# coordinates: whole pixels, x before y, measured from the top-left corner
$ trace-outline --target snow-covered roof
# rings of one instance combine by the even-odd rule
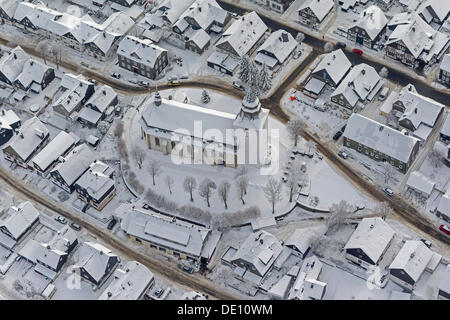
[[[449,187],[446,192],[441,198],[438,206],[437,211],[447,216],[448,217],[450,217],[450,187]]]
[[[261,19],[256,12],[252,11],[233,22],[231,26],[224,32],[222,37],[216,44],[216,46],[228,51],[226,47],[230,46],[234,52],[236,54],[241,57],[249,53],[250,49],[255,45],[268,29],[268,28]]]
[[[349,139],[378,151],[400,161],[407,163],[415,146],[419,141],[418,139],[405,135],[399,131],[391,128],[359,114],[353,114],[349,119],[345,130],[343,136]]]
[[[95,159],[95,155],[89,148],[86,144],[82,144],[73,148],[68,155],[63,158],[59,158],[61,162],[51,171],[54,172],[58,172],[65,182],[70,186],[88,169],[90,165]]]
[[[18,124],[21,120],[20,119],[15,113],[13,110],[2,110],[0,114],[0,128],[5,128],[12,129],[13,126]]]
[[[30,58],[23,50],[22,48],[18,46],[11,50],[10,53],[5,53],[0,59],[0,71],[12,84],[21,73],[25,64]]]
[[[270,53],[274,55],[280,64],[284,63],[287,58],[295,49],[298,43],[289,32],[280,29],[270,34],[270,35],[265,41],[257,50],[258,53],[264,50],[265,51]]]
[[[332,0],[306,0],[300,7],[297,11],[304,10],[308,8],[309,8],[318,19],[321,22],[332,9],[333,9],[334,5],[334,1]]]
[[[441,24],[446,19],[450,12],[450,1],[434,0],[424,0],[421,4],[417,9],[417,12],[422,15],[424,19],[427,23],[431,23],[433,18],[437,18]]]
[[[201,49],[202,49],[210,42],[211,38],[207,32],[202,29],[198,29],[196,30],[192,28],[189,28],[189,30],[185,32],[184,36],[188,38],[188,40],[192,41],[193,42]]]
[[[447,265],[446,269],[444,273],[441,278],[439,286],[439,290],[440,290],[447,293],[448,294],[450,294],[450,265]]]
[[[317,280],[322,270],[323,264],[317,256],[313,255],[305,259],[304,260],[299,273],[295,282],[291,290],[290,299],[295,297],[300,300],[321,299],[323,292],[326,287],[326,283]],[[308,285],[311,288],[307,289]]]
[[[163,16],[169,23],[174,24],[183,14],[194,2],[196,0],[166,0],[157,8],[161,10],[164,9]]]
[[[154,275],[147,267],[136,261],[129,261],[121,268],[114,271],[114,279],[110,284],[103,292],[97,300],[137,300],[143,295],[148,287],[154,280]]]
[[[188,17],[196,21],[196,22],[201,29],[206,30],[215,22],[222,25],[224,24],[229,13],[225,10],[221,8],[215,0],[197,0],[183,13],[182,17],[184,18]]]
[[[85,273],[89,274],[96,282],[100,281],[106,273],[108,264],[111,258],[119,258],[111,250],[98,243],[90,242],[84,242],[79,250],[79,258],[75,266],[74,264],[74,269],[83,269]]]
[[[63,131],[61,131],[56,137],[33,158],[32,162],[42,170],[46,171],[50,165],[56,161],[61,156],[67,152],[76,142],[76,140],[74,136]]]
[[[18,5],[20,1],[21,0],[0,0],[0,9],[1,9],[11,18],[13,17]]]
[[[197,257],[201,256],[202,250],[211,231],[210,229],[180,220],[148,210],[136,208],[129,206],[123,215],[121,223],[121,227],[126,233],[136,237],[171,249],[192,256]]]
[[[95,86],[88,81],[81,75],[74,75],[66,72],[62,78],[58,92],[62,92],[53,104],[53,107],[57,106],[61,106],[67,111],[70,115],[86,96],[89,88],[93,88]]]
[[[378,217],[372,218],[363,218],[343,249],[360,249],[376,264],[386,249],[393,237],[395,233],[389,225],[382,219]]]
[[[282,243],[273,235],[265,231],[259,231],[248,236],[248,238],[242,243],[232,259],[232,263],[237,260],[242,260],[254,266],[256,270],[260,275],[264,276],[271,267],[274,262],[281,253],[283,249]]]
[[[15,81],[21,83],[26,89],[34,82],[40,84],[43,82],[45,74],[50,70],[54,69],[38,61],[32,59],[28,59],[25,63],[23,67],[22,71],[18,76]]]
[[[349,60],[341,49],[339,49],[324,55],[322,59],[313,72],[314,73],[320,72],[321,70],[325,70],[330,76],[334,83],[338,84],[343,78],[347,73],[352,66],[351,62]]]
[[[76,181],[76,185],[85,190],[86,190],[90,197],[94,199],[99,200],[112,188],[114,187],[114,180],[110,178],[113,170],[107,165],[100,161],[96,160],[96,161],[92,163],[87,171]]]
[[[126,36],[120,43],[117,52],[120,55],[126,57],[126,58],[139,63],[150,66],[151,68],[155,68],[155,66],[157,59],[164,52],[168,51],[154,44],[151,40],[147,39],[140,39],[133,36]]]
[[[441,71],[442,70],[450,73],[450,53],[445,55],[444,56],[442,62],[440,66]]]
[[[332,96],[334,96],[342,94],[353,108],[359,100],[364,101],[367,99],[373,90],[381,89],[379,85],[381,78],[373,67],[363,63],[353,67],[347,75],[333,93]]]
[[[104,113],[106,110],[113,102],[117,97],[117,93],[109,86],[108,85],[104,85],[99,88],[97,88],[93,95],[88,99],[85,105],[90,108],[93,109],[98,109],[99,112]]]
[[[286,241],[285,244],[286,246],[291,247],[299,251],[303,254],[309,249],[312,242],[316,236],[321,236],[326,232],[326,227],[321,225],[322,226],[311,227],[299,229],[296,229]]]
[[[414,282],[418,280],[426,268],[432,257],[433,252],[420,241],[409,240],[405,242],[405,243],[389,267],[390,270],[394,269],[398,269],[402,270],[411,277]]]
[[[81,119],[88,122],[89,123],[93,124],[97,124],[101,118],[102,117],[102,113],[87,107],[83,107],[78,114],[78,119]]]
[[[427,177],[420,172],[419,171],[415,171],[411,173],[406,185],[411,188],[427,195],[428,196],[430,196],[434,188],[435,182],[434,182],[428,177]]]
[[[0,228],[5,229],[9,232],[14,239],[19,239],[25,232],[29,228],[39,219],[39,212],[30,202],[26,201],[21,203],[17,206],[13,206],[9,208],[6,219],[0,222]]]
[[[27,161],[29,157],[33,154],[42,143],[42,141],[48,138],[49,134],[49,130],[37,117],[34,117],[22,123],[24,124],[20,128],[19,134],[13,137],[10,142],[8,146],[3,149],[10,148],[24,161]]]
[[[349,28],[358,27],[366,31],[371,40],[375,40],[379,33],[384,29],[387,24],[388,20],[381,9],[375,5],[371,5],[360,13],[360,16],[356,23]]]
[[[268,293],[268,295],[275,299],[281,299],[279,300],[285,299],[288,289],[292,280],[291,276],[285,275],[284,275],[280,280],[273,285],[267,293]]]

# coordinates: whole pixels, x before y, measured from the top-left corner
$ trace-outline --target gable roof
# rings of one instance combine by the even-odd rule
[[[428,177],[424,175],[420,172],[419,171],[415,171],[410,174],[410,176],[407,181],[406,185],[409,187],[419,191],[426,194],[428,197],[431,194],[434,188],[435,182],[434,182]]]
[[[56,137],[33,158],[33,163],[39,167],[43,171],[47,170],[49,166],[53,163],[70,148],[77,142],[74,136],[63,131],[61,131]]]
[[[437,211],[447,216],[448,217],[450,217],[450,187],[449,187],[446,192],[441,198],[438,206]]]
[[[163,52],[167,52],[167,50],[160,47],[154,44],[151,40],[147,39],[140,39],[136,37],[132,36],[127,36],[120,42],[117,53],[131,60],[150,66],[151,68],[155,68],[155,66],[157,59]]]
[[[338,84],[344,77],[352,66],[351,62],[349,60],[341,49],[339,49],[324,55],[321,61],[313,71],[314,74],[322,70],[326,71],[335,84]]]
[[[183,13],[182,18],[189,17],[197,22],[201,29],[205,30],[209,27],[215,22],[220,24],[224,24],[227,17],[229,13],[225,10],[221,8],[215,0],[197,0]]]
[[[23,69],[25,64],[30,58],[23,50],[21,47],[17,46],[8,53],[5,53],[0,59],[0,71],[12,84],[21,73]]]
[[[98,243],[90,242],[84,242],[81,247],[79,251],[79,257],[78,262],[74,265],[74,269],[82,269],[98,283],[106,273],[106,269],[111,258],[119,258],[111,250],[102,245]]]
[[[12,235],[14,239],[19,239],[25,232],[29,228],[30,228],[39,217],[39,212],[30,202],[26,201],[21,203],[17,206],[10,207],[7,213],[8,215],[6,219],[0,222],[0,227],[6,229]]]
[[[11,18],[13,17],[17,7],[19,3],[19,0],[0,0],[0,8]]]
[[[421,14],[426,22],[430,23],[434,17],[441,23],[449,16],[450,10],[450,1],[434,0],[424,0],[416,11]]]
[[[110,174],[105,174],[104,172],[110,173],[111,168],[105,164],[97,160],[91,164],[88,170],[76,181],[76,185],[87,191],[90,197],[94,199],[99,200],[114,186],[114,180],[110,178]]]
[[[298,43],[289,32],[288,32],[281,29],[271,33],[270,35],[265,41],[257,50],[257,52],[261,52],[263,50],[272,53],[277,59],[280,64],[282,64],[292,52],[296,47]]]
[[[343,136],[349,139],[383,153],[402,162],[407,163],[416,144],[419,143],[419,140],[410,136],[405,135],[399,131],[391,128],[359,114],[352,114],[347,123]]]
[[[286,241],[285,244],[286,246],[291,247],[299,251],[303,254],[309,249],[314,238],[314,237],[323,235],[326,231],[326,227],[322,225],[318,226],[305,228],[296,229]]]
[[[15,81],[20,82],[26,89],[34,82],[39,83],[37,84],[42,84],[44,77],[48,70],[54,70],[50,67],[33,59],[28,59],[25,63],[23,67],[22,71],[18,76]]]
[[[86,101],[85,105],[91,108],[95,108],[98,109],[103,114],[106,110],[117,97],[117,93],[109,86],[107,85],[103,85],[99,88],[97,88],[93,95]]]
[[[441,71],[442,70],[450,73],[450,53],[444,55],[442,62],[440,66]]]
[[[371,5],[360,13],[360,17],[357,21],[351,28],[356,26],[366,31],[371,40],[374,40],[385,27],[387,24],[388,20],[381,9],[377,6]]]
[[[313,12],[320,22],[322,22],[326,15],[331,11],[334,6],[334,1],[332,0],[307,0],[299,7],[298,11],[308,8]]]

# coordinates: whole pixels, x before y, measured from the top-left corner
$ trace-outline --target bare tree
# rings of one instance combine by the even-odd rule
[[[435,166],[433,167],[437,168],[441,166],[443,162],[442,161],[444,157],[442,153],[438,150],[437,149],[433,149],[429,154],[429,156],[431,163]]]
[[[239,176],[236,180],[236,184],[238,192],[241,201],[244,206],[245,204],[244,196],[247,194],[248,183],[249,185],[249,180],[247,176],[245,175],[241,175],[243,176]]]
[[[236,170],[235,178],[237,178],[241,176],[246,175],[248,172],[248,167],[243,165],[240,165]]]
[[[156,185],[155,182],[155,177],[159,176],[160,175],[162,171],[161,164],[158,160],[154,159],[151,159],[148,166],[150,173],[152,177],[152,181],[154,186]]]
[[[297,189],[302,175],[300,163],[298,161],[294,161],[290,167],[288,171],[288,179],[286,183],[287,183],[289,194],[289,202],[292,202],[293,195],[295,190]]]
[[[394,167],[387,161],[386,160],[383,164],[382,169],[382,173],[384,177],[384,181],[385,183],[389,183],[395,176],[396,171]]]
[[[140,147],[136,146],[135,147],[133,150],[133,155],[137,164],[140,170],[142,167],[142,165],[145,159],[145,153]]]
[[[114,131],[114,135],[117,137],[121,137],[123,135],[124,129],[124,124],[122,120],[119,120],[116,124]]]
[[[305,38],[305,34],[301,32],[298,32],[297,37],[296,35],[296,39],[299,43],[303,42]]]
[[[289,121],[288,120],[287,127],[288,133],[290,137],[294,142],[294,146],[296,147],[298,142],[298,138],[301,134],[304,128],[304,123],[302,120],[298,119],[293,119]]]
[[[327,221],[327,225],[330,231],[334,229],[336,232],[342,225],[350,214],[352,210],[351,211],[351,207],[346,201],[342,200],[341,202],[333,204],[330,209],[330,215]]]
[[[229,196],[229,193],[231,186],[229,182],[225,180],[219,185],[218,192],[225,205],[225,209],[228,209],[227,201]]]
[[[374,210],[377,215],[378,213],[383,220],[384,220],[391,215],[392,215],[393,211],[390,206],[388,202],[382,202],[378,204]]]
[[[210,207],[210,198],[214,190],[217,188],[215,182],[213,181],[209,178],[206,178],[200,183],[199,188],[199,195],[203,198],[204,198],[207,203],[207,206]]]
[[[387,78],[389,74],[389,70],[385,67],[382,67],[379,74],[381,76],[379,77],[386,78]]]
[[[193,196],[193,191],[197,186],[196,180],[195,178],[191,176],[187,176],[184,180],[183,185],[185,192],[189,192],[190,194],[190,201],[192,202],[194,201]]]
[[[332,51],[334,47],[332,43],[328,42],[327,41],[324,45],[324,52],[327,53],[331,52]]]
[[[272,214],[274,214],[275,210],[275,206],[277,202],[281,201],[282,182],[280,181],[277,182],[273,177],[270,177],[267,184],[266,185],[263,189],[265,195],[267,200],[271,203],[272,207]]]
[[[172,195],[172,187],[174,183],[174,179],[171,176],[167,175],[165,179],[166,186],[168,187],[170,195],[171,193]]]
[[[46,58],[49,51],[49,48],[47,40],[43,40],[39,42],[36,48],[42,55],[44,62],[44,64],[47,64]]]

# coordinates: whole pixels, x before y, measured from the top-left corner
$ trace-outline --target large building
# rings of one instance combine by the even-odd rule
[[[359,114],[353,114],[349,119],[343,135],[344,139],[344,146],[351,148],[371,158],[376,161],[386,161],[395,167],[401,172],[406,173],[416,156],[419,148],[419,140],[410,136],[408,136],[394,129],[363,116]]]
[[[448,86],[450,86],[450,54],[449,54],[444,55],[444,56],[440,66],[439,76],[438,77],[439,81]]]
[[[352,68],[352,64],[341,49],[338,49],[322,56],[322,59],[312,72],[312,77],[316,78],[332,87],[337,87],[345,77]]]
[[[17,130],[21,125],[21,121],[19,117],[17,116],[13,110],[6,110],[2,109],[0,115],[0,146],[4,144],[10,140],[14,135],[16,129]]]
[[[347,34],[347,38],[351,41],[369,48],[373,48],[377,42],[381,40],[386,30],[387,23],[388,21],[382,10],[378,6],[372,5],[361,12],[359,19],[349,28]]]

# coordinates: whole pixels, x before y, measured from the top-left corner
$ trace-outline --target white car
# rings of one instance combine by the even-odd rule
[[[392,197],[394,194],[393,190],[387,187],[383,188],[383,190],[388,196]]]

